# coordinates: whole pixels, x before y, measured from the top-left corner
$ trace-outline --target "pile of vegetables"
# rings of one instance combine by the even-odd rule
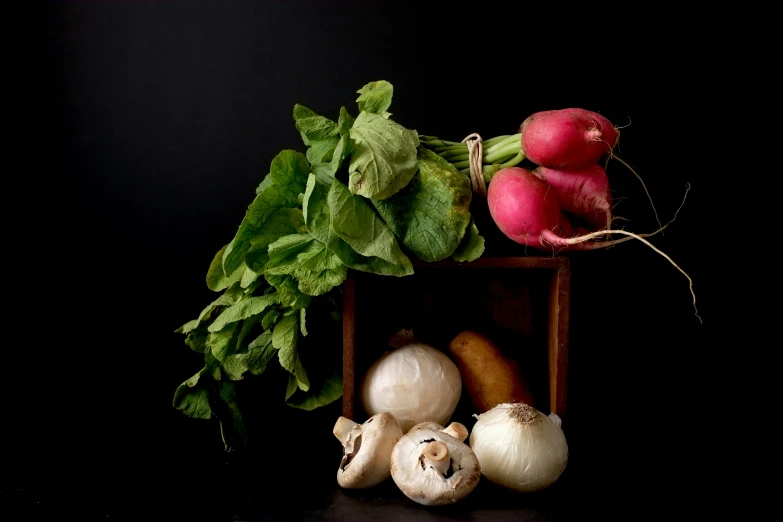
[[[388,350],[373,362],[362,383],[362,403],[369,418],[361,424],[341,416],[334,425],[333,432],[344,448],[337,474],[337,482],[342,488],[357,489],[374,487],[391,477],[403,494],[415,502],[429,506],[452,504],[472,494],[482,476],[498,486],[522,493],[532,493],[549,487],[560,478],[568,462],[568,446],[558,414],[545,415],[533,406],[533,398],[517,363],[487,336],[475,330],[460,331],[449,343],[448,352],[417,340],[410,330],[400,330],[390,341]],[[463,385],[474,410],[479,412],[469,438],[468,428],[453,416]]]
[[[513,240],[549,252],[558,249],[606,246],[623,240],[592,242],[593,236],[618,232],[607,228],[611,223],[611,199],[605,174],[597,162],[611,152],[619,134],[608,121],[591,112],[572,108],[569,113],[538,114],[525,121],[518,134],[494,137],[480,143],[447,141],[406,128],[391,118],[392,84],[378,80],[359,89],[357,116],[343,106],[334,121],[298,104],[293,109],[294,124],[304,143],[304,152],[283,149],[273,160],[233,238],[216,253],[207,271],[206,286],[220,295],[176,331],[184,335],[187,346],[204,356],[204,367],[175,390],[173,406],[192,418],[218,418],[227,451],[246,446],[247,436],[234,382],[281,369],[287,373],[285,400],[291,407],[312,410],[341,398],[340,357],[328,359],[312,339],[311,327],[339,319],[341,286],[350,269],[386,276],[403,277],[413,274],[412,257],[426,263],[449,259],[459,262],[472,262],[484,253],[484,242],[471,213],[474,196],[482,206],[485,198],[475,196],[476,180],[488,185],[487,201],[496,226]],[[574,228],[561,209],[584,218],[585,226]],[[566,134],[554,141],[563,145],[559,151],[552,139],[558,118]],[[527,159],[542,162],[533,172],[516,165]],[[585,135],[589,140],[577,155],[575,147]]]

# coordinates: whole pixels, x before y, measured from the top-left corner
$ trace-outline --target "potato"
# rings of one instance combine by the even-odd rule
[[[516,361],[509,359],[491,339],[474,330],[466,330],[454,337],[449,345],[449,352],[457,364],[465,387],[472,402],[479,413],[483,413],[502,403],[520,402],[533,406],[533,397]]]

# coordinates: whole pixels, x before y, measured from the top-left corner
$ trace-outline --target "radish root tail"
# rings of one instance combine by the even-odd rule
[[[678,213],[684,204],[690,189],[690,184],[686,183],[686,190],[683,200],[671,220],[654,232],[639,234],[633,233],[620,229],[604,230],[569,238],[558,237],[545,231],[545,236],[548,241],[564,246],[568,245],[573,246],[580,245],[592,239],[598,238],[607,234],[618,234],[628,236],[621,239],[583,244],[584,250],[610,247],[632,239],[636,239],[642,242],[664,257],[679,271],[688,279],[690,292],[692,296],[695,315],[703,325],[703,322],[696,306],[696,297],[693,288],[693,282],[690,276],[666,254],[646,240],[645,237],[650,237],[662,231],[675,221]]]
[[[636,234],[623,230],[605,230],[572,238],[564,239],[564,244],[573,245],[578,244],[603,235],[607,233],[625,235],[629,237],[617,240],[594,243],[595,248],[600,248],[614,245],[621,242],[632,239],[636,239],[642,242],[664,257],[679,271],[688,279],[690,292],[692,296],[695,315],[703,325],[702,319],[699,314],[696,305],[696,297],[693,288],[693,282],[690,276],[669,257],[669,256],[653,245],[641,236],[648,236],[653,235],[659,231],[648,234]],[[664,227],[658,230],[662,231]]]
[[[657,222],[659,226],[663,228],[650,194],[640,175],[626,162],[616,155],[613,152],[610,157],[617,160],[632,172],[637,178],[641,183],[647,195],[654,213]]]

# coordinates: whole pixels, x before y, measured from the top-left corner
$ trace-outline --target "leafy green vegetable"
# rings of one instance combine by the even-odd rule
[[[332,213],[328,201],[329,188],[316,180],[315,176],[311,176],[308,180],[304,203],[304,209],[307,231],[318,241],[325,244],[329,251],[333,253],[345,267],[381,275],[405,276],[414,273],[411,264],[403,260],[401,264],[396,264],[374,256],[366,256],[358,253],[344,240],[337,234],[332,226]],[[350,210],[346,210],[346,218],[351,219]],[[344,185],[343,188],[335,188],[345,194]]]
[[[265,371],[267,366],[276,354],[276,349],[272,344],[272,330],[267,330],[250,344],[248,353],[244,355],[243,361],[251,373],[255,375],[259,375]]]
[[[224,245],[217,253],[214,257],[209,267],[206,279],[208,288],[216,292],[227,288],[233,281],[226,277],[222,263],[223,257],[229,245]]]
[[[208,331],[204,328],[199,328],[189,332],[186,336],[185,343],[194,351],[198,353],[203,353],[206,349],[206,340],[208,335]]]
[[[407,256],[402,252],[392,231],[368,203],[365,198],[352,194],[340,181],[334,180],[327,195],[327,202],[330,212],[332,230],[356,252],[361,255],[369,257],[377,257],[394,265],[412,269],[411,263]]]
[[[325,163],[317,163],[313,165],[312,172],[321,182],[328,185],[339,170],[346,158],[351,154],[353,147],[351,140],[348,136],[342,136],[338,142],[334,150],[330,161]]]
[[[296,378],[290,379],[289,386],[286,401],[287,405],[300,409],[310,411],[329,404],[342,397],[343,391],[343,384],[342,379],[339,374],[335,372],[313,384],[308,392],[297,391]]]
[[[238,333],[237,323],[229,323],[224,329],[211,331],[206,341],[206,345],[212,355],[217,361],[221,362],[229,355],[235,351],[236,337]]]
[[[279,311],[275,309],[272,309],[264,314],[262,321],[262,329],[267,330],[275,324],[280,315]]]
[[[318,114],[306,107],[300,104],[295,104],[293,114],[296,128],[300,133],[305,145],[311,145],[315,142],[326,140],[339,135],[339,130],[335,122]]]
[[[244,373],[249,371],[254,375],[259,375],[265,371],[270,360],[273,359],[277,352],[271,343],[271,331],[266,331],[249,344],[247,352],[233,354],[225,358],[222,364],[224,370],[231,380],[240,380],[244,377]]]
[[[408,253],[428,262],[450,257],[458,261],[473,261],[483,253],[484,242],[470,216],[471,195],[469,178],[460,168],[466,145],[423,136],[388,118],[394,89],[388,81],[371,82],[357,91],[359,114],[355,120],[343,106],[335,122],[298,103],[293,110],[294,124],[306,147],[306,153],[284,149],[272,161],[232,240],[219,250],[208,265],[206,287],[221,294],[202,310],[198,316],[175,331],[184,335],[187,346],[204,356],[205,366],[176,389],[172,405],[188,417],[219,420],[226,451],[245,448],[247,440],[237,381],[265,374],[288,376],[284,399],[289,406],[308,411],[331,403],[343,396],[339,359],[339,338],[327,338],[323,332],[340,325],[341,287],[350,269],[386,276],[407,276],[414,272]]]
[[[251,297],[238,302],[224,310],[214,321],[209,327],[209,332],[216,332],[222,330],[227,324],[245,319],[252,316],[260,313],[270,306],[278,303],[280,298],[277,294],[271,294],[258,297]]]
[[[390,107],[393,95],[393,87],[388,81],[376,81],[368,84],[357,91],[360,95],[357,99],[360,111],[378,114],[386,118],[391,114],[386,111]]]
[[[393,196],[385,200],[372,202],[395,236],[401,238],[403,245],[421,260],[429,262],[438,261],[450,257],[460,244],[471,218],[470,205],[472,195],[470,181],[449,163],[434,153],[426,149],[420,149],[418,155],[419,170],[409,185]]]
[[[212,417],[212,410],[209,403],[209,392],[203,382],[199,382],[204,375],[209,371],[206,365],[204,368],[180,385],[175,392],[173,402],[173,406],[187,415],[194,418],[209,419]]]
[[[362,111],[359,115],[350,131],[350,136],[354,143],[354,150],[349,167],[349,187],[351,192],[365,197],[380,200],[389,197],[407,185],[417,171],[416,149],[419,144],[417,132],[405,128],[393,121],[377,114]]]
[[[275,287],[280,297],[281,304],[293,310],[297,310],[301,308],[306,308],[310,303],[312,296],[306,294],[300,290],[298,281],[292,276],[287,274],[283,275],[266,274],[265,277],[267,281]]]
[[[294,315],[285,316],[275,325],[272,336],[272,344],[278,351],[278,355],[281,366],[295,376],[299,389],[306,391],[311,387],[305,370],[301,363],[297,349],[299,334],[299,314],[292,314]]]
[[[476,260],[483,254],[485,246],[485,240],[480,234],[474,220],[471,221],[466,234],[452,257],[455,261],[462,262],[468,262]]]
[[[289,150],[284,150],[273,159],[269,173],[272,183],[257,195],[247,212],[233,240],[225,250],[223,258],[223,268],[227,278],[243,265],[243,257],[250,249],[254,237],[263,233],[262,227],[266,219],[276,210],[282,208],[295,208],[300,206],[298,199],[299,195],[304,192],[306,182],[310,167],[306,157],[297,151]]]
[[[213,312],[227,306],[233,305],[242,295],[242,290],[237,282],[230,287],[219,297],[202,310],[197,319],[191,321],[174,331],[177,333],[183,333],[187,334],[200,326],[202,322],[209,321]]]

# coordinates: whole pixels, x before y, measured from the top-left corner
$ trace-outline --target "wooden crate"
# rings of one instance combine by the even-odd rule
[[[367,418],[360,399],[360,388],[363,376],[370,364],[386,350],[388,338],[401,328],[412,329],[417,338],[445,351],[450,340],[462,330],[472,328],[487,334],[511,357],[517,360],[533,394],[536,408],[545,412],[565,416],[570,284],[570,263],[568,258],[557,256],[535,257],[485,257],[470,263],[447,261],[432,263],[414,263],[414,275],[398,278],[350,271],[344,286],[343,345],[343,415],[360,422]],[[453,418],[465,424],[474,412],[463,386],[463,396]]]

